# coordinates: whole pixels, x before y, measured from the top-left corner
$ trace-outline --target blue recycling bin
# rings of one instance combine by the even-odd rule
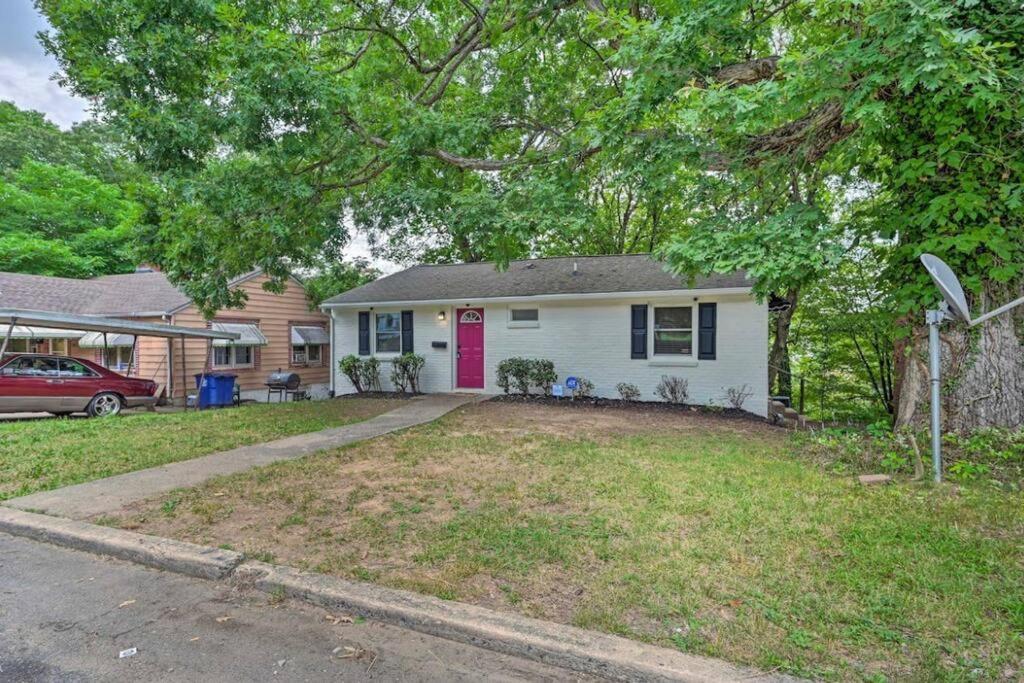
[[[229,406],[233,405],[234,397],[234,386],[237,375],[231,374],[218,374],[215,381],[218,405],[223,406]]]
[[[219,406],[230,406],[233,402],[233,392],[236,375],[220,373],[195,374],[196,385],[198,392],[198,404],[200,408]]]

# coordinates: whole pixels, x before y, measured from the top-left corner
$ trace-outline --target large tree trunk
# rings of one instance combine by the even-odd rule
[[[963,433],[982,427],[1020,428],[1024,423],[1024,340],[1020,331],[1024,316],[1006,314],[990,320],[971,330],[961,323],[946,323],[941,329],[941,371],[942,417],[944,430]],[[913,335],[896,349],[897,371],[900,379],[898,388],[896,426],[926,427],[929,416],[929,385],[927,328],[916,327]]]
[[[774,391],[778,395],[791,396],[792,385],[790,371],[789,338],[791,324],[798,302],[798,290],[792,288],[781,298],[789,305],[783,309],[772,313],[773,341],[769,357],[769,391]]]

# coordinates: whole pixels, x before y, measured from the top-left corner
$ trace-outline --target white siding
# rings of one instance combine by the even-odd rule
[[[663,374],[687,378],[691,403],[725,405],[726,388],[746,385],[753,394],[743,408],[764,416],[768,408],[767,365],[768,343],[768,307],[743,294],[650,300],[583,300],[511,304],[516,307],[537,305],[540,319],[537,327],[508,326],[508,303],[465,302],[485,309],[485,393],[501,393],[495,382],[497,365],[502,359],[515,356],[552,359],[560,381],[573,374],[593,381],[598,396],[617,397],[616,384],[630,381],[640,389],[643,400],[657,400],[654,391]],[[697,324],[697,303],[717,302],[717,359],[668,362],[654,358],[650,351],[653,336],[648,333],[649,359],[630,359],[630,305],[635,304],[694,306],[693,321]],[[445,304],[432,307],[414,306],[414,348],[427,359],[423,374],[423,390],[430,392],[454,390],[453,309]],[[335,309],[334,368],[337,394],[352,392],[351,384],[337,370],[337,359],[358,350],[357,310]],[[448,341],[448,349],[431,349],[431,341]],[[374,313],[401,310],[391,307],[374,309]],[[389,367],[382,367],[385,388],[390,386],[386,379]],[[436,318],[442,309],[446,314],[444,322]],[[654,314],[649,310],[649,326]]]

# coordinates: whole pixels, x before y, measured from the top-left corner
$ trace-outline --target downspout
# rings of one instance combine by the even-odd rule
[[[335,397],[335,376],[336,362],[334,354],[335,344],[335,308],[330,308],[330,321],[329,341],[330,345],[329,350],[329,368],[330,372],[329,377],[329,394],[331,398]]]

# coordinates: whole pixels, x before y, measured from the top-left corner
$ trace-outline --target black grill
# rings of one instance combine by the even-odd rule
[[[297,373],[291,372],[283,372],[279,370],[270,374],[264,384],[271,390],[283,390],[292,391],[297,390],[301,383],[300,377]]]

